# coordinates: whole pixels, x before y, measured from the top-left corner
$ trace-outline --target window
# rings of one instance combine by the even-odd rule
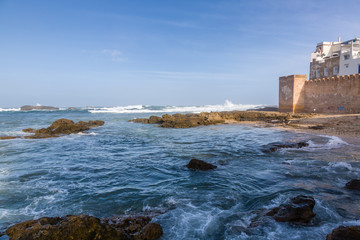
[[[329,74],[329,72],[328,68],[325,68],[324,71],[324,75],[326,78]]]
[[[343,65],[347,68],[349,67],[349,64],[347,64]]]
[[[350,55],[349,54],[345,54],[347,55],[344,55],[344,60],[346,60],[350,59]]]
[[[320,69],[317,69],[316,72],[316,78],[320,78]]]
[[[337,75],[338,73],[338,66],[334,66],[333,69],[333,75]]]
[[[360,65],[358,65],[358,73],[360,73]]]

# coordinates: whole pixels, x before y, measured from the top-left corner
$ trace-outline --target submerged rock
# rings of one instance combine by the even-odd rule
[[[346,183],[345,187],[348,189],[353,190],[360,190],[360,180],[358,179],[354,179],[352,180],[347,183]]]
[[[37,106],[25,105],[21,107],[20,110],[23,111],[38,110],[59,110],[59,108],[50,106]]]
[[[97,120],[95,121],[83,122],[85,121],[80,121],[76,123],[71,120],[65,119],[60,119],[53,122],[52,125],[47,128],[38,129],[38,130],[30,128],[24,129],[22,130],[25,132],[33,133],[33,135],[24,136],[23,138],[30,139],[36,139],[45,138],[58,137],[62,135],[66,135],[74,133],[78,133],[86,131],[90,129],[91,128],[100,126],[104,125],[104,121]],[[20,138],[20,136],[10,136],[12,137],[4,136],[0,136],[0,139],[5,139]]]
[[[312,218],[316,215],[313,211],[315,204],[315,199],[309,196],[299,195],[290,200],[289,204],[284,204],[270,210],[266,215],[268,216],[272,216],[276,221],[281,222],[286,222],[305,223],[309,223]]]
[[[118,240],[154,240],[160,238],[163,233],[161,226],[156,223],[150,223],[151,218],[142,216],[132,217],[116,218],[101,220],[92,216],[84,215],[75,216],[69,215],[65,217],[47,217],[20,223],[10,227],[5,232],[10,238],[10,240],[18,240],[22,239],[33,240],[45,240],[50,239],[55,240],[66,239],[89,240],[101,239]]]
[[[296,148],[296,149],[309,146],[310,145],[306,142],[300,142],[296,143],[284,143],[280,144],[276,143],[270,144],[264,147],[264,149],[262,151],[265,153],[269,153],[274,152],[280,149],[287,148]]]
[[[332,233],[327,235],[326,240],[359,240],[360,238],[360,226],[350,226],[346,227],[342,226],[337,227],[339,228],[333,229]]]
[[[192,159],[186,166],[188,168],[194,170],[204,170],[202,171],[215,169],[218,167],[216,166],[201,160],[196,159]]]
[[[19,136],[0,136],[0,140],[6,140],[20,138]]]

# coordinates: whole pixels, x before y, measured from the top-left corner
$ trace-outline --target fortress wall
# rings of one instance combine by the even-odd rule
[[[351,75],[341,76],[326,78],[316,79],[305,82],[304,92],[305,104],[303,111],[305,112],[328,113],[360,113],[360,74]]]
[[[304,99],[304,87],[306,80],[306,75],[288,75],[290,76],[279,77],[279,112],[303,112],[305,104]]]

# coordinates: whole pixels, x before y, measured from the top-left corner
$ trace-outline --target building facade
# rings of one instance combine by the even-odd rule
[[[318,44],[315,51],[311,55],[310,69],[309,80],[323,78],[356,74],[360,73],[360,38],[356,38],[343,42],[340,41],[336,42],[322,42]]]

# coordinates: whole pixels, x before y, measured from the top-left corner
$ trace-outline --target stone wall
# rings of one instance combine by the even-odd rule
[[[313,60],[310,64],[310,72],[309,79],[312,80],[317,78],[316,75],[316,71],[318,70],[320,71],[320,75],[318,78],[330,77],[337,76],[339,73],[340,65],[339,67],[340,61],[340,57],[338,56],[333,56],[335,57],[328,58],[323,61],[317,61]],[[335,65],[338,69],[337,73],[334,73],[334,69]],[[325,76],[325,71],[326,67],[328,70],[328,76]]]
[[[309,112],[324,113],[360,113],[360,74],[354,74],[356,75],[351,75],[323,78],[306,81],[306,75],[292,75],[279,78],[279,111],[284,112],[304,112],[311,113]]]

